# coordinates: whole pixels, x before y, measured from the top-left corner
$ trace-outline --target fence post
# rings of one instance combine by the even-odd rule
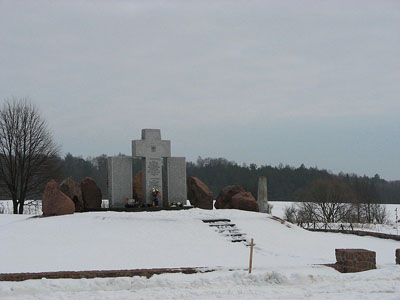
[[[253,251],[253,247],[254,243],[253,242],[253,237],[251,240],[250,254],[249,267],[249,274],[251,273],[252,269],[252,265]]]

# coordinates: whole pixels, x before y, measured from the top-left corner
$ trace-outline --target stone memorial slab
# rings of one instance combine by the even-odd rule
[[[163,189],[164,199],[164,206],[169,202],[179,202],[186,206],[187,198],[186,170],[186,161],[185,157],[170,157],[164,158],[163,175],[163,183],[164,191]]]
[[[132,198],[132,157],[127,157],[120,156],[116,157],[108,157],[108,188],[110,200],[110,207],[125,207],[126,198]]]
[[[158,189],[160,193],[159,199],[159,206],[162,206],[163,201],[162,184],[162,158],[144,158],[144,162],[143,177],[143,198],[147,204],[151,204],[153,200],[152,192],[152,188]]]

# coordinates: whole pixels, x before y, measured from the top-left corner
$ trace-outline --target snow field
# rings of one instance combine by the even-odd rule
[[[33,217],[26,215],[0,215],[0,273],[57,271],[187,267],[206,267],[218,271],[188,275],[180,274],[169,274],[155,275],[149,279],[140,277],[83,279],[33,280],[18,282],[0,282],[0,299],[244,299],[400,299],[400,267],[394,264],[394,252],[400,245],[397,241],[330,233],[309,232],[289,223],[282,224],[278,221],[272,220],[270,215],[236,210],[212,210],[192,209],[185,211],[169,211],[130,213],[106,212],[96,212],[44,218]],[[360,273],[342,274],[331,268],[320,265],[335,262],[335,248],[363,248],[376,251],[378,269]],[[253,274],[247,274],[250,249],[241,243],[231,243],[229,239],[201,221],[201,219],[229,218],[248,239],[254,238]]]
[[[330,233],[309,232],[289,223],[282,224],[277,221],[270,219],[270,215],[236,210],[212,210],[193,209],[185,211],[168,211],[129,213],[107,212],[96,212],[44,218],[8,215],[0,215],[0,256],[2,260],[0,267],[0,273],[27,272],[65,271],[155,268],[201,267],[247,268],[249,249],[241,243],[230,243],[227,238],[200,220],[204,219],[229,218],[249,238],[255,238],[254,267],[295,267],[316,264],[335,263],[334,248],[362,248],[377,251],[377,266],[394,263],[394,250],[400,246],[397,241]]]

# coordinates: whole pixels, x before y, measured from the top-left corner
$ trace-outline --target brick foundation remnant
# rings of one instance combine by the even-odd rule
[[[376,269],[376,252],[363,249],[335,249],[335,253],[337,262],[336,261],[335,267],[339,272],[346,273],[366,271],[372,269]]]
[[[216,271],[208,268],[197,268],[187,267],[185,268],[169,268],[147,269],[118,270],[108,270],[86,271],[66,271],[52,272],[30,273],[0,273],[0,281],[20,281],[45,278],[50,279],[63,279],[68,278],[72,279],[93,278],[101,278],[122,277],[145,276],[147,279],[156,274],[173,273],[178,273],[189,274],[209,272]]]
[[[400,266],[400,249],[397,249],[395,250],[396,264],[399,264]]]

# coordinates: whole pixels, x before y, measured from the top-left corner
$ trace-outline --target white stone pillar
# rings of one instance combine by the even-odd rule
[[[267,194],[267,179],[265,176],[261,176],[259,177],[258,186],[258,191],[257,200],[259,208],[259,211],[263,213],[270,213],[269,208]]]

